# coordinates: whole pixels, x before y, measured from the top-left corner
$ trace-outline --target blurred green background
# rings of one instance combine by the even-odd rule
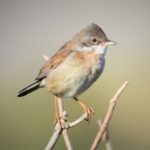
[[[89,149],[98,129],[97,120],[99,118],[103,119],[105,113],[108,105],[109,100],[124,81],[129,80],[130,84],[121,96],[110,124],[110,135],[114,149],[119,150],[150,150],[150,1],[146,0],[94,0],[70,1],[64,0],[60,1],[56,0],[43,1],[33,0],[0,0],[0,91],[0,150],[43,150],[53,132],[54,110],[54,103],[53,96],[42,89],[22,98],[16,97],[18,91],[31,82],[36,76],[44,61],[41,54],[46,54],[51,57],[63,43],[69,39],[82,28],[93,22],[101,26],[111,40],[115,41],[119,44],[109,48],[106,58],[106,66],[102,76],[90,89],[80,96],[81,99],[95,110],[95,114],[90,123],[84,122],[78,126],[69,130],[70,139],[75,150]],[[65,108],[69,113],[69,119],[73,120],[82,113],[80,107],[73,101],[64,101]],[[65,145],[62,139],[57,144],[55,149],[66,149]],[[102,143],[100,148],[105,149]]]

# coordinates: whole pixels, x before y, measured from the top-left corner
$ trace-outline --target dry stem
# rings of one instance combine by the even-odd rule
[[[45,150],[49,150],[53,149],[55,145],[61,134],[62,134],[67,148],[67,150],[71,150],[73,149],[70,141],[69,138],[67,130],[70,128],[75,126],[82,122],[82,121],[86,119],[88,114],[86,113],[85,113],[78,118],[74,121],[72,122],[68,122],[66,118],[67,116],[67,114],[63,107],[63,104],[61,99],[57,97],[56,101],[57,99],[58,108],[57,108],[59,112],[60,117],[62,117],[60,121],[61,121],[61,127],[58,121],[57,123],[56,123],[54,131],[51,138],[50,139],[45,149]]]
[[[117,91],[116,93],[110,101],[109,107],[108,108],[103,122],[100,128],[94,141],[92,145],[91,150],[96,150],[96,148],[97,148],[99,144],[106,129],[107,128],[113,113],[114,109],[116,105],[117,100],[125,88],[128,84],[128,81],[126,81]]]
[[[103,135],[102,140],[104,142],[106,150],[113,150],[110,138],[108,130],[108,127],[107,127]],[[99,127],[101,127],[102,123],[101,120],[98,120]]]

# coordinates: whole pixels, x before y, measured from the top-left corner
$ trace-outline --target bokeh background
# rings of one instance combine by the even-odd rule
[[[106,66],[103,74],[99,80],[86,92],[79,97],[95,110],[95,114],[90,123],[85,122],[74,128],[69,131],[70,138],[74,149],[78,150],[89,149],[92,143],[98,129],[97,120],[99,118],[103,119],[105,113],[110,99],[118,88],[122,85],[124,81],[129,80],[130,83],[119,100],[109,127],[110,129],[110,135],[114,149],[119,150],[150,150],[150,0],[87,0],[77,1],[57,0],[0,0],[0,91],[0,150],[43,150],[53,132],[54,110],[54,103],[53,96],[42,89],[22,98],[16,97],[18,91],[31,82],[36,76],[44,61],[41,55],[46,54],[51,57],[63,43],[71,38],[74,34],[87,25],[93,22],[101,26],[111,40],[115,41],[119,44],[109,48],[106,58]],[[69,119],[73,120],[82,113],[80,107],[73,101],[64,101],[65,108],[69,114]],[[55,149],[66,149],[63,139],[60,139]],[[104,145],[101,143],[101,149],[104,149]]]

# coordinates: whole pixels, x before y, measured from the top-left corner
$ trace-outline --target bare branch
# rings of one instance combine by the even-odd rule
[[[83,113],[85,114],[82,114],[79,118],[74,121],[69,123],[69,126],[70,128],[75,126],[79,124],[87,118],[87,113]]]
[[[58,124],[56,124],[55,129],[46,147],[45,146],[45,150],[52,150],[57,142],[62,132],[62,130],[59,126],[58,128]]]
[[[98,132],[94,141],[92,145],[91,150],[96,150],[96,148],[97,148],[99,144],[106,129],[107,128],[113,113],[114,109],[116,105],[117,100],[125,88],[128,84],[128,81],[126,81],[117,91],[116,93],[110,101],[109,106],[106,113],[104,120]]]
[[[58,108],[59,112],[61,114],[62,120],[61,125],[60,127],[59,123],[56,123],[55,129],[53,133],[51,138],[50,139],[45,149],[45,150],[49,150],[53,149],[53,148],[57,142],[57,141],[62,133],[64,140],[66,144],[67,150],[71,150],[73,149],[71,145],[67,131],[68,129],[73,127],[77,125],[83,121],[87,118],[87,113],[82,114],[79,118],[74,121],[69,123],[66,118],[67,114],[67,113],[68,112],[64,111],[62,101],[61,99],[57,99],[58,104]]]
[[[103,135],[102,140],[104,142],[106,149],[107,150],[113,150],[112,146],[109,135],[108,128],[109,127],[107,127]],[[99,127],[101,127],[102,123],[101,120],[98,120]]]
[[[70,140],[68,134],[67,129],[64,129],[62,132],[64,140],[66,144],[67,150],[73,150]]]

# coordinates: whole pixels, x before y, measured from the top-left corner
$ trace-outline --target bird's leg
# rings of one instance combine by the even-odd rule
[[[92,114],[93,115],[94,114],[94,110],[90,107],[87,106],[76,97],[74,97],[74,99],[77,103],[78,101],[78,104],[82,107],[84,112],[87,113],[87,119],[85,120],[89,120]]]
[[[57,96],[54,97],[55,103],[55,119],[54,124],[55,124],[59,123],[60,126],[60,119],[60,118],[58,105]]]
[[[55,97],[55,124],[57,124],[58,123],[60,127],[60,128],[64,128],[64,124],[63,124],[65,121],[64,114],[63,110],[62,99],[56,96]]]

